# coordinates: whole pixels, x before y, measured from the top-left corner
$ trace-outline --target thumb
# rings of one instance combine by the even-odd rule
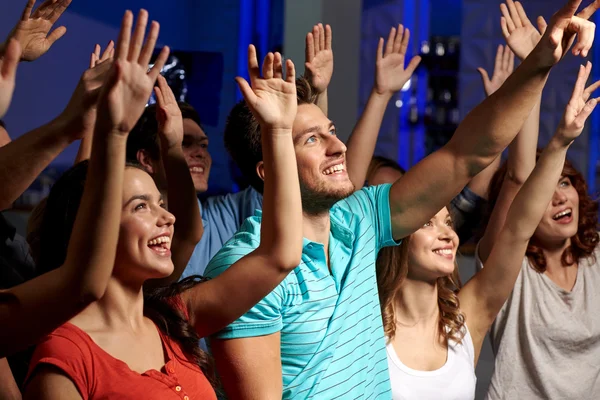
[[[490,82],[490,79],[488,74],[486,70],[480,67],[476,70],[480,73],[483,84],[486,85]]]
[[[412,75],[416,69],[419,65],[422,59],[420,56],[414,56],[410,61],[406,69],[406,71],[410,73]]]
[[[545,32],[547,27],[547,23],[542,15],[537,18],[537,21],[538,29],[541,35],[544,35]]]
[[[240,77],[236,77],[235,79],[243,96],[246,101],[247,104],[253,108],[253,105],[257,102],[257,98],[254,92],[247,81],[244,78]]]

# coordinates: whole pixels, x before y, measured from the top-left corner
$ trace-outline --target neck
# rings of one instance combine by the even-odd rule
[[[403,283],[396,299],[395,316],[397,324],[411,326],[437,324],[439,318],[438,291],[436,282],[429,282],[413,280],[407,277]]]
[[[305,212],[303,214],[303,236],[311,241],[327,245],[329,237],[330,227],[330,220],[329,211],[319,214],[309,214]]]
[[[562,256],[564,252],[571,244],[571,239],[569,238],[561,241],[551,242],[542,242],[541,246],[544,256],[546,260],[546,264],[548,269],[561,268],[563,267],[562,262]]]
[[[142,287],[140,284],[127,284],[113,276],[110,280],[104,296],[98,301],[92,304],[88,309],[92,312],[99,313],[105,326],[113,328],[119,328],[128,327],[134,330],[140,329],[144,323],[144,303]]]

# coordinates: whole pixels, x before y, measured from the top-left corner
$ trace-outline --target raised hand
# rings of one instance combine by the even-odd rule
[[[154,88],[157,102],[156,114],[159,128],[158,131],[161,143],[169,148],[182,145],[184,134],[183,121],[182,114],[175,96],[172,90],[163,76],[158,75],[158,86]]]
[[[268,53],[264,60],[262,69],[263,73],[261,78],[255,47],[251,44],[248,49],[248,69],[250,80],[250,85],[244,78],[236,77],[237,82],[248,106],[262,128],[273,130],[291,130],[297,111],[297,104],[295,78],[295,67],[291,60],[286,60],[286,79],[283,78],[282,58],[279,53]]]
[[[501,87],[502,85],[514,70],[514,54],[509,47],[500,45],[498,48],[495,61],[494,71],[491,80],[486,70],[480,67],[477,70],[481,75],[486,96],[489,96]]]
[[[507,43],[520,60],[524,60],[535,47],[540,40],[545,31],[547,25],[543,17],[537,17],[538,30],[533,26],[526,14],[523,7],[519,1],[506,0],[506,4],[502,3],[500,7],[502,15],[501,20],[501,26],[503,35]]]
[[[333,72],[332,32],[329,25],[324,26],[320,23],[314,26],[312,32],[309,32],[306,37],[305,58],[305,74],[311,85],[318,93],[323,93],[327,88],[331,80]]]
[[[586,57],[593,44],[595,32],[595,24],[588,20],[600,6],[600,1],[595,1],[575,16],[575,14],[582,0],[568,0],[567,4],[554,14],[548,26],[539,43],[536,47],[537,52],[535,60],[541,67],[551,67],[563,58],[569,50],[577,37],[577,42],[572,49],[572,53],[576,56],[580,55]]]
[[[598,98],[589,99],[593,91],[600,86],[600,80],[586,89],[585,84],[590,75],[592,66],[591,61],[584,66],[580,66],[577,80],[571,98],[568,103],[560,123],[555,133],[554,138],[561,141],[564,144],[569,144],[580,135],[583,130],[586,121],[598,103]]]
[[[404,29],[402,25],[398,25],[398,28],[391,28],[384,53],[384,39],[380,38],[377,51],[375,87],[375,91],[380,94],[392,94],[400,90],[411,77],[421,61],[421,57],[417,56],[413,57],[405,69],[405,58],[410,37],[410,32],[408,28]]]
[[[133,14],[128,10],[124,15],[115,54],[115,59],[107,80],[103,86],[98,105],[98,125],[117,134],[127,135],[135,125],[141,115],[150,96],[155,82],[169,54],[169,47],[164,47],[158,56],[152,69],[148,72],[148,68],[159,33],[159,24],[153,20],[145,44],[144,39],[148,18],[148,12],[142,9],[138,15],[136,26],[132,37]]]
[[[21,61],[34,61],[48,51],[52,45],[66,33],[67,29],[63,25],[50,32],[53,26],[70,4],[72,0],[45,0],[32,14],[33,6],[37,0],[28,0],[27,4],[20,20],[10,33],[8,38],[13,38],[19,41],[22,49]]]
[[[19,43],[15,40],[10,40],[6,48],[4,56],[0,61],[0,119],[6,114],[11,102],[15,85],[16,72],[21,50]]]

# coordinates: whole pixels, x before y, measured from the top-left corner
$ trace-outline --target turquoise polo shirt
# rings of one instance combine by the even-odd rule
[[[377,286],[375,264],[378,252],[382,247],[395,245],[392,234],[389,199],[390,184],[365,188],[334,205],[330,212],[331,225],[329,243],[330,272],[324,256],[324,245],[304,239],[301,263],[269,294],[247,313],[215,336],[222,339],[246,338],[281,333],[281,352],[283,387],[283,398],[346,399],[350,398],[379,399],[390,399],[391,395],[384,336]],[[245,221],[239,231],[228,241],[207,266],[206,276],[215,277],[259,245],[261,213]]]

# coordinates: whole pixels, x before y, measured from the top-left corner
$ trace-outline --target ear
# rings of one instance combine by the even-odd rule
[[[259,177],[264,181],[264,163],[263,161],[259,161],[256,165],[256,172]]]
[[[152,175],[156,173],[156,169],[154,166],[154,160],[152,159],[147,151],[143,149],[139,149],[137,153],[137,159],[138,161],[148,173]]]

